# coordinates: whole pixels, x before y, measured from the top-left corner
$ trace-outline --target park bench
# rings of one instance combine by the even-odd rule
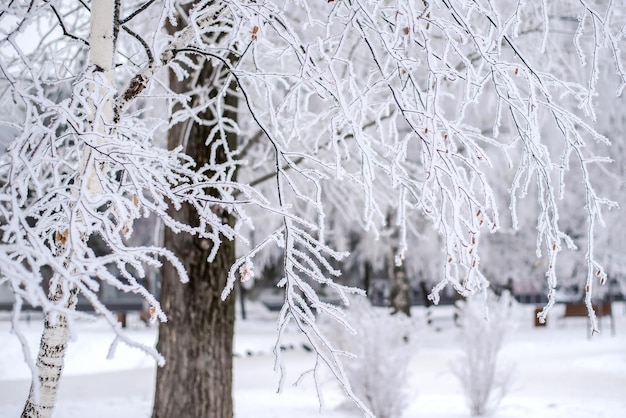
[[[612,305],[610,301],[601,301],[603,302],[593,303],[592,306],[597,318],[599,330],[602,330],[602,318],[606,316],[610,317],[611,331],[612,335],[615,335],[615,324],[612,309]],[[581,301],[577,302],[567,302],[563,303],[565,307],[563,315],[559,318],[562,320],[573,317],[585,317],[589,318],[589,313],[586,304]],[[590,336],[591,325],[590,327],[590,323],[588,328],[589,332],[588,336]]]
[[[139,295],[133,294],[124,294],[113,289],[108,291],[101,300],[110,311],[115,313],[120,323],[124,329],[127,324],[127,314],[131,312],[138,312],[140,316],[140,320],[147,324],[150,317],[143,300]],[[0,311],[11,311],[14,306],[14,298],[8,286],[4,285],[0,285]],[[93,306],[80,295],[76,307],[76,311],[93,312]],[[22,311],[26,314],[26,318],[30,319],[30,312],[40,312],[42,307],[32,307],[27,302],[22,307]]]

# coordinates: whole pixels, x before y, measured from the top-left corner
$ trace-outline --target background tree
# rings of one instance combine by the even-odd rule
[[[16,319],[24,302],[42,308],[52,320],[82,316],[70,308],[72,295],[79,292],[111,325],[118,339],[131,344],[96,295],[101,282],[141,295],[150,303],[155,319],[167,318],[157,299],[138,283],[148,269],[168,262],[183,281],[202,263],[160,246],[129,246],[135,219],[153,214],[168,230],[200,238],[192,244],[214,267],[231,264],[222,298],[226,298],[237,280],[247,279],[266,252],[277,246],[282,253],[283,308],[280,313],[278,339],[289,322],[305,333],[318,356],[314,367],[328,366],[354,398],[340,363],[342,352],[334,348],[316,324],[321,314],[345,324],[341,308],[322,301],[314,289],[321,284],[347,303],[346,294],[359,290],[338,284],[336,263],[347,255],[333,247],[333,231],[341,222],[330,218],[333,203],[375,236],[388,228],[389,213],[398,233],[396,260],[406,260],[413,225],[430,225],[440,243],[438,283],[431,296],[435,300],[446,285],[465,295],[486,285],[479,255],[484,232],[496,232],[502,224],[494,185],[507,178],[493,174],[498,160],[507,162],[513,228],[519,225],[517,196],[532,193],[537,197],[537,249],[547,255],[546,271],[549,302],[542,318],[555,300],[557,254],[572,241],[563,227],[559,199],[566,173],[582,183],[587,231],[585,290],[589,308],[594,285],[607,277],[595,254],[594,233],[606,201],[596,193],[593,168],[606,160],[589,143],[609,144],[608,138],[594,128],[594,100],[603,57],[609,56],[619,95],[626,79],[620,51],[625,17],[619,2],[504,2],[474,1],[390,2],[347,0],[310,5],[303,2],[196,1],[96,1],[113,7],[113,65],[110,71],[89,60],[89,21],[104,22],[86,3],[34,0],[28,3],[11,2],[0,8],[2,89],[2,123],[14,136],[0,166],[1,278],[14,289]],[[588,72],[577,78],[562,69],[551,48],[551,39],[569,36],[574,46],[564,63],[578,67],[589,56]],[[183,147],[166,150],[157,141],[171,128],[174,141],[184,126]],[[87,243],[96,234],[112,249],[107,255],[96,255]],[[248,238],[250,244],[234,262],[228,240]],[[213,309],[226,330],[230,314]],[[186,155],[204,143],[209,154]],[[52,271],[50,295],[43,289]],[[163,358],[149,347],[143,347],[161,362]],[[41,372],[32,364],[35,383]]]
[[[366,298],[355,298],[346,312],[349,320],[357,331],[357,335],[352,335],[335,323],[330,324],[329,334],[337,346],[355,355],[355,357],[344,361],[344,366],[356,393],[365,403],[375,416],[381,418],[391,418],[400,417],[408,405],[412,396],[409,380],[410,373],[407,367],[418,346],[416,335],[419,335],[419,325],[404,315],[391,316],[383,310],[374,308]],[[347,406],[349,410],[355,408],[351,401]]]
[[[458,317],[460,354],[455,362],[451,364],[452,370],[461,383],[465,398],[472,416],[484,416],[494,413],[502,399],[511,387],[514,378],[513,365],[503,365],[498,357],[507,335],[513,329],[514,303],[509,292],[504,292],[498,297],[488,289],[482,294],[476,294],[464,301],[458,301],[456,307]]]

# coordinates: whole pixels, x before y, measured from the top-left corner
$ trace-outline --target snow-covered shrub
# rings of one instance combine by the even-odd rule
[[[506,334],[513,326],[511,320],[513,301],[508,291],[503,292],[501,296],[497,296],[490,291],[485,293],[473,295],[466,300],[457,302],[458,324],[460,328],[459,338],[461,353],[456,362],[452,364],[453,371],[460,381],[469,407],[473,416],[483,416],[494,412],[508,389],[511,382],[513,368],[511,366],[503,367],[498,363],[498,355],[501,348]]]
[[[337,324],[328,334],[338,348],[355,355],[355,357],[346,359],[342,364],[354,393],[364,403],[377,418],[390,418],[399,417],[407,406],[410,397],[408,380],[409,376],[408,367],[414,347],[415,330],[410,319],[403,314],[391,315],[388,310],[373,307],[365,297],[353,298],[347,311],[347,320],[357,333],[353,335]]]

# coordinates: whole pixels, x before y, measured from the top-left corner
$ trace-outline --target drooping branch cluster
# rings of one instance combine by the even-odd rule
[[[105,108],[122,99],[116,73],[111,78],[102,65],[71,68],[69,57],[86,56],[84,46],[63,45],[63,39],[52,45],[38,46],[46,50],[56,48],[68,52],[56,62],[54,55],[26,53],[15,32],[2,38],[3,59],[1,63],[6,79],[3,109],[13,106],[16,110],[2,113],[2,122],[14,136],[2,158],[0,173],[1,252],[3,261],[0,274],[13,290],[17,309],[25,302],[46,311],[79,316],[68,308],[69,289],[75,289],[90,303],[97,314],[104,315],[116,330],[118,326],[112,314],[99,299],[102,282],[125,292],[137,293],[150,304],[154,317],[162,320],[166,318],[157,300],[142,283],[148,269],[158,267],[165,260],[175,265],[183,282],[187,276],[182,265],[171,252],[158,246],[136,246],[129,244],[136,219],[155,215],[165,227],[204,237],[212,247],[212,257],[218,252],[222,240],[236,238],[238,226],[226,223],[217,208],[237,214],[240,221],[246,219],[242,206],[260,198],[248,188],[232,181],[237,162],[234,158],[219,164],[210,161],[200,168],[178,149],[168,151],[155,145],[154,140],[170,123],[169,118],[162,120],[137,103],[112,124]],[[40,15],[22,11],[17,7],[5,9],[4,20],[10,23],[19,16],[15,29],[47,24]],[[170,215],[168,209],[184,205],[193,207],[199,218],[191,224],[180,222]],[[73,12],[76,23],[87,17],[77,12],[54,10],[65,19],[64,33]],[[40,74],[48,61],[67,66],[61,74],[53,72]],[[58,283],[65,289],[60,298],[49,298],[46,288],[55,288]],[[232,128],[227,120],[220,120],[215,133],[216,143],[224,134],[224,127]],[[170,97],[170,106],[175,102],[187,103],[188,97]],[[235,202],[235,194],[246,196],[247,202]],[[96,251],[92,244],[98,240],[105,249]],[[215,101],[215,106],[223,106],[223,97]],[[151,347],[142,348],[159,357]],[[170,115],[173,119],[178,114],[170,108]]]
[[[397,222],[402,231],[415,215],[428,218],[445,243],[443,280],[436,290],[451,283],[462,293],[484,285],[477,248],[482,230],[495,231],[499,226],[499,212],[491,185],[497,175],[491,172],[493,158],[506,159],[514,170],[511,179],[511,209],[514,226],[517,218],[517,200],[535,187],[540,208],[537,246],[546,250],[551,261],[547,274],[552,302],[557,281],[553,266],[563,244],[572,245],[559,226],[559,206],[564,176],[573,157],[582,168],[591,227],[599,218],[599,205],[611,203],[597,195],[584,166],[604,161],[583,149],[588,142],[608,142],[580,110],[595,93],[584,71],[573,71],[580,62],[573,50],[573,62],[563,63],[544,55],[561,49],[584,31],[566,5],[541,3],[533,6],[510,2],[503,6],[485,2],[386,2],[346,1],[303,12],[297,5],[245,4],[237,11],[243,15],[253,10],[255,22],[250,50],[237,68],[242,88],[249,90],[255,116],[270,128],[263,128],[278,156],[277,167],[290,166],[287,172],[276,169],[286,185],[292,185],[302,171],[294,168],[291,160],[334,179],[350,178],[363,198],[363,224],[369,228],[382,225],[389,210],[397,211]],[[621,62],[617,43],[620,18],[612,4],[601,13],[583,2],[579,13],[590,15],[604,28],[589,35],[592,45],[577,42],[580,57],[584,50]],[[603,272],[588,251],[589,271],[603,278]],[[545,138],[546,126],[555,126],[561,137]],[[404,241],[397,247],[405,252],[408,246]],[[593,81],[597,62],[588,76]],[[396,189],[391,196],[380,189]],[[621,65],[614,66],[622,78]]]

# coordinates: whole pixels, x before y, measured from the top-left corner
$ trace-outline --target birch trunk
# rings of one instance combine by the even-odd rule
[[[45,317],[39,352],[36,363],[38,370],[38,376],[34,376],[28,398],[21,416],[23,418],[50,418],[55,405],[58,387],[64,364],[64,359],[69,339],[68,319],[66,315],[55,312],[48,312]],[[92,126],[92,139],[97,143],[102,136],[106,135],[113,119],[112,98],[107,91],[107,87],[112,85],[113,56],[114,48],[115,0],[94,0],[91,4],[90,46],[89,61],[90,67],[97,68],[96,72],[104,76],[104,86],[93,92],[95,101],[91,102]],[[84,183],[88,199],[95,196],[101,191],[91,149],[85,145],[79,171],[77,177],[78,181],[74,196],[78,200],[82,198],[80,191]],[[64,277],[57,277],[50,293],[50,301],[57,302],[67,300],[64,307],[71,310],[75,309],[77,298],[77,289],[70,284],[63,283]],[[58,246],[71,245],[71,241],[66,236]],[[73,254],[72,250],[58,252],[62,254]],[[70,293],[66,299],[64,292]],[[86,137],[91,133],[85,131]]]
[[[69,338],[68,322],[66,315],[48,313],[45,318],[43,331],[36,363],[38,370],[38,378],[32,381],[29,396],[21,416],[23,418],[46,418],[51,417],[55,404],[58,385],[64,365],[64,359]],[[67,307],[73,310],[77,299],[76,291],[71,291]],[[59,283],[55,294],[50,298],[60,300],[63,294]]]

